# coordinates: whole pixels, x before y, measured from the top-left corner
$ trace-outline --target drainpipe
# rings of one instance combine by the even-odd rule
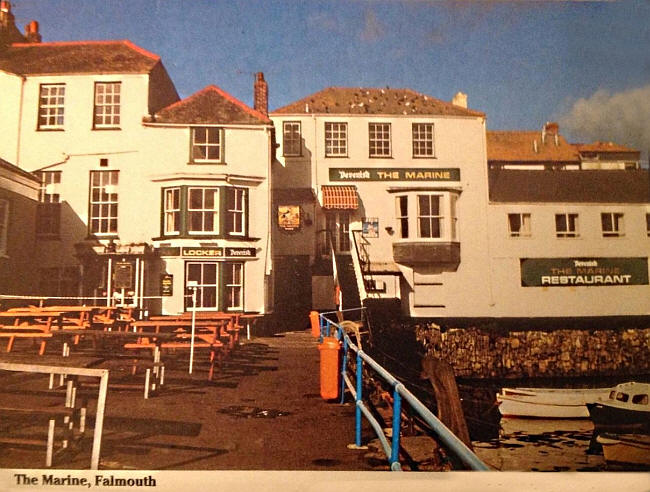
[[[16,166],[20,167],[20,150],[21,144],[22,122],[23,106],[24,92],[24,88],[26,81],[26,77],[21,75],[21,84],[19,104],[18,118],[17,149],[16,147],[15,164]]]

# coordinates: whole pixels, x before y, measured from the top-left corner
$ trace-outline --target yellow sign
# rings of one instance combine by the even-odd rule
[[[297,205],[279,205],[278,208],[278,224],[279,228],[285,231],[292,231],[297,230],[300,226],[300,207]]]

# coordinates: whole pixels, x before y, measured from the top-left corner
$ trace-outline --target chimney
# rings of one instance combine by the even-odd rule
[[[11,5],[9,1],[5,0],[0,0],[0,27],[8,27],[14,24],[14,17],[11,11]]]
[[[452,100],[453,105],[467,109],[467,98],[468,98],[467,94],[465,94],[459,91],[454,96]]]
[[[559,124],[556,122],[547,122],[544,127],[544,129],[547,133],[554,134],[559,134]]]
[[[33,20],[25,26],[25,37],[29,43],[39,43],[43,40],[39,32],[39,25],[37,21]]]
[[[267,83],[264,79],[264,76],[262,72],[257,72],[254,84],[254,109],[262,113],[266,116],[268,116],[268,87]]]

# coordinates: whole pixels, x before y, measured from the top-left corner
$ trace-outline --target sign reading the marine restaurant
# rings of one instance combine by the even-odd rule
[[[543,258],[541,259],[521,259],[521,286],[526,287],[612,286],[627,285],[645,285],[649,283],[647,258]]]
[[[460,181],[460,168],[441,168],[437,169],[427,168],[329,168],[329,180],[333,182],[340,181],[448,181]]]

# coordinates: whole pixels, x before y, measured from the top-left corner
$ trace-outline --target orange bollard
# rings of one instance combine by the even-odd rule
[[[311,332],[312,336],[317,337],[321,336],[320,335],[319,313],[316,311],[311,311],[309,315],[310,320],[311,324]]]
[[[324,337],[323,342],[318,346],[320,353],[320,393],[322,398],[326,400],[335,399],[339,397],[339,361],[340,343],[335,337]]]

